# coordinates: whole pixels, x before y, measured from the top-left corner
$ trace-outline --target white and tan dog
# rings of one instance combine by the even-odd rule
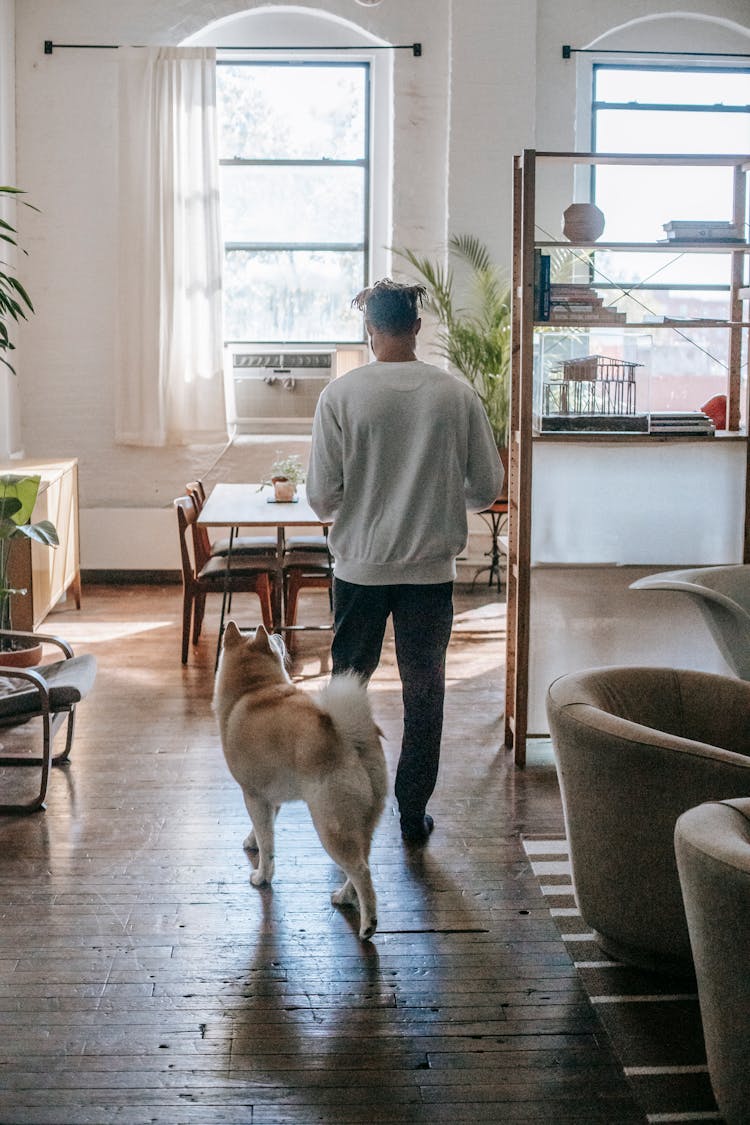
[[[323,847],[348,876],[344,885],[331,896],[335,905],[359,904],[361,939],[371,938],[377,927],[376,898],[369,867],[369,854],[373,832],[383,809],[387,786],[387,772],[378,729],[374,722],[365,686],[355,675],[336,676],[316,697],[299,690],[291,681],[284,667],[285,652],[282,640],[259,626],[253,638],[244,639],[233,621],[226,628],[214,696],[224,753],[230,772],[241,788],[254,829],[244,842],[245,849],[259,851],[259,864],[250,877],[254,886],[270,883],[274,872],[274,820],[282,802],[305,800]]]

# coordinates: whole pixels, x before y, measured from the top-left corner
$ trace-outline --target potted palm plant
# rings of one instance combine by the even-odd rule
[[[447,265],[420,256],[408,249],[394,251],[416,271],[427,290],[426,307],[438,320],[438,345],[441,353],[475,388],[487,413],[499,451],[504,458],[507,454],[509,418],[511,333],[511,310],[510,289],[501,270],[493,263],[485,245],[473,235],[454,236],[448,240],[449,260]],[[462,307],[456,295],[456,283],[452,260],[468,270],[467,307]]]
[[[15,370],[6,355],[15,348],[10,338],[10,328],[26,318],[27,312],[33,312],[33,305],[25,289],[16,276],[12,266],[0,259],[0,362],[15,375]],[[0,241],[18,250],[15,228],[6,220],[0,216]],[[16,200],[23,193],[20,189],[8,186],[0,186],[0,205],[4,199]],[[31,203],[21,200],[24,205],[36,210]]]
[[[14,588],[11,584],[10,565],[14,543],[23,539],[35,541],[50,547],[56,547],[58,543],[57,531],[51,521],[43,520],[31,524],[30,519],[36,501],[41,477],[37,474],[28,475],[4,474],[0,476],[0,629],[12,629],[12,599],[17,596],[26,596],[27,590],[23,588]],[[23,644],[16,640],[0,636],[0,664],[34,664],[41,656],[41,645]]]

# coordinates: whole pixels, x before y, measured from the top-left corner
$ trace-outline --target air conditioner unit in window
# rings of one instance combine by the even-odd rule
[[[286,433],[309,433],[319,395],[330,379],[368,360],[365,346],[330,347],[325,350],[262,350],[244,345],[233,345],[228,351],[228,369],[227,390],[229,405],[229,421],[239,434]]]

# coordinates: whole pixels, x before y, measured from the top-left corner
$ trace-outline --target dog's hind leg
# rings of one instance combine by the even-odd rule
[[[246,807],[253,824],[253,831],[245,842],[245,846],[249,847],[249,841],[253,837],[259,853],[258,866],[250,875],[250,881],[255,887],[271,883],[274,872],[274,839],[275,835],[274,830],[275,819],[278,808],[261,798],[244,793],[244,798]]]
[[[253,828],[243,842],[243,847],[246,851],[253,852],[258,852],[258,847],[255,829]],[[278,814],[280,806],[275,806],[274,815],[274,819]]]
[[[324,848],[330,856],[345,872],[347,879],[341,888],[332,894],[331,900],[334,905],[349,905],[358,900],[360,916],[359,937],[364,940],[370,938],[377,928],[377,915],[376,896],[367,859],[369,844],[363,833],[353,831],[331,821],[330,816],[321,815],[311,806],[313,821]]]

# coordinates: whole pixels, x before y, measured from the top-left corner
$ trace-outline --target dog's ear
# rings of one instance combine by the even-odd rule
[[[231,648],[242,642],[242,637],[239,628],[233,620],[230,620],[225,627],[223,642],[225,648]]]
[[[256,630],[255,638],[251,643],[254,648],[260,651],[271,653],[271,647],[268,634],[265,628],[262,624],[259,624]]]

